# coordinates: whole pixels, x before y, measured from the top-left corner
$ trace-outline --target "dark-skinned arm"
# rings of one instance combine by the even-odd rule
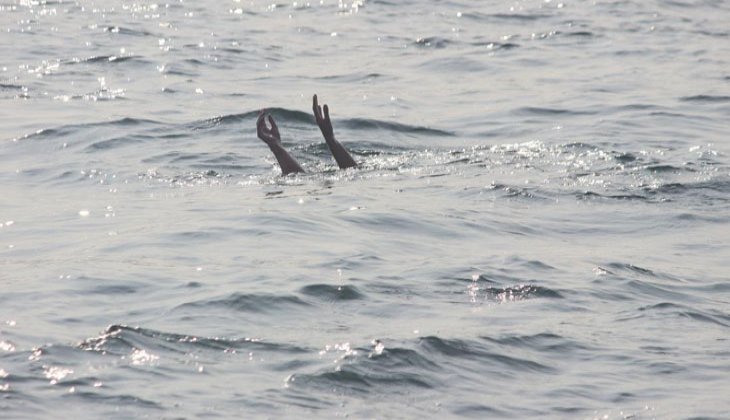
[[[332,124],[330,119],[328,105],[324,104],[324,113],[322,108],[318,103],[317,95],[313,95],[313,110],[316,121],[334,158],[341,169],[353,167],[357,167],[357,164],[345,147],[339,142],[335,138]]]
[[[272,116],[262,111],[257,120],[257,134],[259,138],[267,144],[277,160],[280,166],[283,175],[299,172],[305,172],[296,160],[286,151],[281,143],[281,137],[277,126]],[[266,120],[267,115],[272,128],[267,128]]]

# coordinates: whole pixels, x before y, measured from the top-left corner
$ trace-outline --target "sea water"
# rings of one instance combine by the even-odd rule
[[[730,406],[730,3],[721,0],[313,1],[128,1],[6,0],[0,3],[0,418],[456,418],[727,418]],[[263,107],[277,120],[285,146],[308,172],[281,178],[277,162],[255,133],[255,119]],[[330,108],[336,135],[360,164],[357,169],[337,169],[311,114],[314,93]]]

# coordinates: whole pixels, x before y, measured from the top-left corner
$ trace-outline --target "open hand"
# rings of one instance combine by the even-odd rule
[[[268,145],[277,144],[281,144],[281,137],[277,126],[272,116],[267,114],[263,109],[259,114],[257,121],[257,133],[258,137]],[[268,115],[268,120],[271,125],[271,128],[268,127],[266,123],[266,118]]]
[[[328,106],[325,103],[324,108],[324,114],[321,106],[319,106],[318,101],[316,93],[313,97],[313,110],[316,121],[322,133],[326,140],[334,139],[333,127],[330,119]]]

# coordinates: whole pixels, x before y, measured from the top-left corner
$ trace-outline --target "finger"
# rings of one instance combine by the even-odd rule
[[[330,121],[329,110],[328,105],[325,104],[324,106],[324,110],[325,120],[329,122]]]
[[[264,115],[265,115],[263,111],[262,110],[257,119],[256,125],[257,127],[257,131],[260,132],[263,130],[264,122]]]
[[[272,116],[270,115],[269,114],[268,119],[271,125],[271,130],[278,138],[279,134],[279,131],[277,126]]]
[[[318,99],[316,93],[313,97],[313,111],[316,119],[318,123],[322,118],[322,113],[321,108],[318,103]]]

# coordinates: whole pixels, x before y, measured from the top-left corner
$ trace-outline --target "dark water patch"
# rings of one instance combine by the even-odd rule
[[[668,362],[654,362],[648,364],[647,368],[651,374],[662,375],[669,375],[676,374],[687,371],[689,369],[682,365],[676,363]]]
[[[349,368],[333,372],[327,372],[319,374],[298,374],[290,376],[288,380],[288,385],[292,386],[319,389],[329,391],[334,390],[348,395],[357,394],[367,394],[374,385],[364,376],[356,372],[352,372]]]
[[[311,305],[294,295],[253,294],[234,293],[224,297],[209,299],[186,303],[178,307],[205,308],[222,308],[237,311],[259,313],[272,313],[306,307]]]
[[[177,64],[179,63],[170,63],[166,64],[162,72],[167,75],[180,76],[191,78],[200,76],[200,73],[193,70],[188,69],[184,66],[188,63]],[[167,93],[175,93],[178,91],[168,87],[165,87],[164,90]]]
[[[492,13],[492,14],[480,12],[466,12],[461,15],[463,18],[480,21],[501,21],[524,22],[529,22],[549,17],[551,16],[546,14],[526,13],[522,14],[512,13]]]
[[[654,110],[662,108],[658,105],[652,104],[636,103],[627,104],[612,107],[608,107],[608,109],[618,112],[629,111],[639,111]]]
[[[355,118],[351,119],[347,119],[337,123],[351,130],[382,130],[413,135],[440,136],[454,136],[455,134],[451,132],[437,129],[419,126],[413,126],[399,123],[369,119]]]
[[[628,163],[635,162],[638,158],[633,154],[626,152],[614,152],[613,155],[615,160],[622,163]]]
[[[484,293],[486,299],[501,302],[519,301],[536,298],[549,298],[558,299],[564,297],[558,292],[548,288],[532,285],[519,285],[515,286],[502,288],[498,287],[490,287],[484,288],[482,292]]]
[[[730,316],[718,313],[719,314],[709,314],[694,308],[681,304],[669,302],[662,302],[657,304],[640,307],[637,311],[642,312],[660,313],[664,315],[673,315],[686,318],[705,323],[709,323],[725,327],[730,327]]]
[[[107,404],[114,407],[114,411],[117,415],[124,412],[119,407],[125,407],[128,409],[137,409],[141,408],[158,410],[162,411],[165,410],[165,406],[157,402],[132,395],[126,394],[112,395],[106,394],[106,390],[97,392],[89,391],[77,391],[63,395],[63,398],[70,399],[74,399],[86,400],[91,403],[96,404]]]
[[[644,166],[646,170],[653,173],[677,173],[685,171],[690,172],[696,172],[694,169],[686,167],[680,167],[672,165],[666,164],[655,164],[651,165]]]
[[[618,188],[625,191],[606,192],[602,191],[582,191],[571,193],[580,199],[589,199],[602,198],[615,200],[642,201],[649,203],[671,203],[679,201],[690,202],[694,205],[703,205],[722,204],[730,202],[730,181],[715,179],[714,180],[693,182],[673,182],[656,185],[642,185],[634,187]],[[661,165],[649,165],[643,167],[647,172],[658,175],[670,174],[695,173],[699,171],[687,166]]]
[[[612,262],[606,265],[611,270],[606,270],[609,274],[625,273],[633,276],[638,275],[644,277],[656,278],[660,278],[661,276],[650,269],[638,266],[633,264],[627,263],[616,262]]]
[[[224,228],[213,228],[202,230],[193,230],[173,233],[168,235],[166,235],[171,242],[176,242],[183,241],[187,243],[216,243],[223,239],[231,237],[238,237],[248,235],[258,236],[265,233],[265,231],[256,227],[248,229],[241,229],[229,227]],[[209,175],[213,177],[217,175]]]
[[[517,115],[532,116],[570,116],[589,115],[593,115],[597,114],[597,111],[583,111],[563,109],[555,108],[533,107],[524,107],[516,109],[512,112]]]
[[[472,361],[477,361],[481,364],[486,363],[500,365],[507,368],[504,372],[512,372],[516,371],[550,373],[554,372],[553,368],[534,361],[510,356],[490,351],[482,343],[470,340],[448,339],[444,339],[434,336],[421,337],[418,348],[430,355],[431,354],[462,359],[466,358]]]
[[[566,32],[562,34],[565,36],[571,37],[588,38],[592,38],[596,36],[593,32],[587,31],[576,31],[572,32]]]
[[[641,295],[654,298],[675,300],[676,301],[692,301],[696,300],[687,294],[672,290],[668,286],[664,284],[647,280],[631,279],[624,283],[624,291],[629,292],[634,296]]]
[[[455,41],[440,37],[436,36],[430,36],[432,37],[419,38],[415,40],[413,44],[419,47],[440,49],[448,47],[450,45],[455,43]]]
[[[495,14],[487,15],[500,20],[506,20],[529,21],[533,21],[541,19],[550,17],[550,15],[544,14],[538,14],[534,13],[526,14],[508,14],[499,13]]]
[[[485,47],[490,50],[509,50],[514,49],[520,47],[520,44],[508,42],[504,43],[492,41],[480,41],[471,44],[471,45],[481,47]]]
[[[541,333],[533,335],[513,335],[496,338],[485,336],[480,338],[486,341],[503,346],[520,348],[525,350],[549,353],[567,354],[571,352],[586,350],[592,350],[587,346],[561,336],[556,334],[548,333]]]
[[[0,91],[12,91],[23,90],[23,86],[19,85],[0,83]]]
[[[134,135],[128,135],[95,142],[86,147],[85,151],[90,153],[114,149],[148,142],[157,139],[157,137],[149,135],[136,134]]]
[[[375,80],[376,79],[380,81],[385,80],[390,80],[394,79],[394,76],[387,75],[380,73],[343,73],[345,74],[332,75],[317,77],[314,79],[330,82],[353,83],[355,82]]]
[[[730,96],[724,95],[695,95],[693,96],[688,96],[679,98],[680,101],[685,102],[713,103],[730,102]]]
[[[100,285],[90,289],[85,289],[87,293],[95,294],[108,295],[114,295],[133,294],[138,292],[145,287],[141,285],[115,284],[117,285]]]
[[[354,286],[348,285],[310,284],[300,289],[300,293],[317,298],[317,299],[327,301],[342,301],[361,300],[367,297]]]
[[[181,61],[184,62],[182,63],[189,64],[195,66],[199,66],[206,65],[207,63],[203,61],[193,58],[187,58]],[[199,48],[197,44],[192,44],[194,45],[185,45],[185,47],[188,47],[197,49]]]
[[[482,404],[467,403],[465,404],[456,404],[454,408],[449,412],[457,416],[465,418],[507,418],[510,416],[505,412],[494,407]]]
[[[575,193],[576,198],[584,200],[597,199],[604,199],[624,201],[650,201],[650,198],[646,196],[637,194],[608,193],[600,193],[593,191],[582,191]]]
[[[717,180],[704,181],[689,183],[669,183],[663,184],[657,187],[649,186],[641,187],[646,194],[654,195],[683,196],[692,196],[701,195],[705,198],[710,198],[715,200],[728,202],[730,198],[727,194],[730,194],[730,180],[726,181],[715,179]],[[718,195],[709,196],[708,193],[721,193]]]

